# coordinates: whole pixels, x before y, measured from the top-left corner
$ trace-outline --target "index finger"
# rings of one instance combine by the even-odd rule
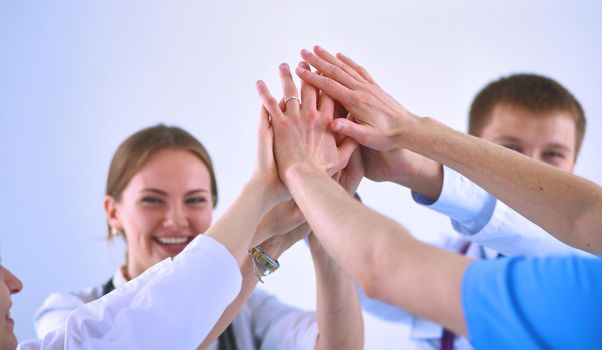
[[[317,56],[332,64],[333,65],[338,67],[354,78],[356,80],[359,82],[366,82],[367,79],[364,79],[363,75],[352,66],[347,64],[344,60],[339,59],[340,57],[333,55],[329,52],[323,48],[318,45],[314,46],[314,51]]]
[[[301,52],[302,58],[308,63],[320,71],[326,76],[349,88],[354,89],[359,88],[362,83],[357,80],[344,70],[341,68],[329,62],[323,58],[316,55],[304,49]]]
[[[348,105],[352,104],[352,99],[353,91],[336,81],[328,77],[319,75],[314,72],[298,67],[296,70],[296,74],[304,81],[324,92],[344,105]]]
[[[351,67],[357,72],[366,80],[371,83],[376,84],[376,83],[372,77],[364,67],[358,64],[350,58],[345,55],[341,53],[336,53],[336,57],[346,64]]]

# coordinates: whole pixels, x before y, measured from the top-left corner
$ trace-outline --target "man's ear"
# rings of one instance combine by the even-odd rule
[[[108,223],[112,230],[119,231],[123,231],[123,226],[119,217],[118,213],[117,202],[112,195],[105,196],[103,204]]]

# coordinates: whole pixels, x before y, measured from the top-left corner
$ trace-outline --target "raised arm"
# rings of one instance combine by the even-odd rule
[[[319,337],[315,349],[363,349],[364,343],[364,332],[360,301],[355,286],[355,281],[351,275],[341,267],[326,250],[315,234],[311,234],[308,239],[316,276],[317,297],[316,314],[319,332]],[[354,194],[363,176],[363,167],[360,149],[356,149],[351,156],[346,167],[334,176],[350,196]],[[308,97],[310,101],[317,98],[319,109],[324,113],[335,116],[335,112],[338,108],[330,97],[326,95]],[[307,95],[316,94],[316,90],[308,84],[302,82],[301,87],[303,96],[308,99]],[[304,67],[309,70],[309,65]]]
[[[74,310],[68,318],[64,327],[45,336],[41,341],[41,348],[86,348],[105,349],[128,348],[194,348],[202,341],[240,290],[241,282],[239,268],[245,259],[257,225],[263,215],[288,194],[278,177],[271,151],[259,155],[256,170],[233,204],[215,224],[209,228],[206,234],[197,236],[176,258],[166,260],[154,266],[124,286],[95,301]],[[266,115],[262,115],[260,133],[269,139],[273,136]],[[166,337],[165,334],[180,334],[176,337]]]
[[[328,164],[323,157],[323,145],[328,143],[310,142],[329,136],[324,131],[324,120],[300,113],[282,114],[277,107],[277,103],[262,82],[258,82],[258,90],[264,104],[272,118],[275,136],[275,151],[280,177],[284,182],[326,251],[358,281],[370,295],[405,308],[415,314],[435,320],[458,332],[466,333],[460,298],[462,274],[471,260],[433,248],[416,240],[398,224],[376,213],[357,202],[327,174]],[[426,275],[425,271],[437,271]]]
[[[321,243],[313,235],[308,239],[316,273],[317,295],[316,316],[319,334],[316,345],[316,349],[363,349],[363,323],[360,305],[354,286],[353,280],[324,249]],[[334,117],[334,101],[326,96],[318,96],[317,90],[308,84],[303,84],[300,91],[302,104],[295,98],[289,99],[283,108],[279,107],[276,100],[270,100],[272,123],[277,118],[287,118],[301,115],[315,121],[313,134],[296,134],[301,137],[309,136],[303,140],[304,143],[316,145],[314,156],[320,159],[325,175],[340,178],[342,168],[347,165],[350,158],[356,147],[356,143],[350,139],[337,141],[328,126]],[[283,64],[279,67],[284,96],[297,96],[297,90],[291,76],[288,66]],[[344,179],[350,179],[349,175],[344,175]]]
[[[251,248],[260,245],[267,255],[274,259],[278,259],[282,253],[299,240],[307,236],[309,229],[301,226],[305,221],[293,200],[289,199],[278,204],[265,214],[256,225],[256,229],[252,241],[248,242],[245,253]],[[198,349],[206,349],[217,340],[222,333],[234,319],[251,295],[259,281],[255,264],[247,253],[240,267],[243,279],[242,287],[238,295],[226,309],[218,321]],[[267,112],[262,108],[260,114],[261,121],[257,139],[257,151],[260,164],[264,162],[267,167],[275,166],[273,158],[273,136]],[[284,198],[290,197],[281,184],[277,184],[278,192],[285,193],[277,196]]]
[[[289,248],[295,243],[308,235],[310,230],[303,217],[293,201],[289,200],[281,203],[272,208],[262,219],[255,234],[254,242],[249,247],[253,247],[260,244],[261,247],[268,256],[277,260]],[[259,280],[257,268],[258,268],[248,255],[244,261],[240,269],[243,278],[242,287],[237,297],[226,309],[217,323],[198,349],[206,349],[213,344],[231,323],[250,297],[255,289]],[[260,242],[266,237],[272,237],[264,242]]]
[[[451,129],[430,118],[420,118],[413,115],[377,85],[365,70],[350,59],[340,54],[334,56],[317,46],[314,54],[304,50],[301,55],[309,63],[321,71],[323,75],[318,75],[303,69],[296,69],[301,78],[330,95],[344,105],[351,112],[351,117],[344,120],[338,119],[333,122],[333,130],[352,137],[364,146],[381,151],[406,148],[455,169],[469,178],[562,241],[577,248],[594,253],[602,253],[602,236],[597,233],[602,226],[602,189],[595,183],[537,162],[505,148]]]

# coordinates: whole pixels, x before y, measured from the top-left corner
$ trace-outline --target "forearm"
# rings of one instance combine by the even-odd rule
[[[439,197],[441,193],[443,184],[443,169],[440,164],[426,157],[419,156],[415,161],[416,172],[404,173],[400,172],[393,178],[393,182],[408,188],[432,201],[436,201]]]
[[[595,236],[591,233],[602,227],[602,191],[599,185],[535,161],[505,148],[451,129],[430,118],[421,118],[411,129],[412,137],[407,143],[408,147],[414,151],[454,169],[468,177],[489,192],[552,234],[560,240],[580,249],[595,253],[602,252],[602,236]]]
[[[461,284],[463,273],[471,260],[433,248],[417,241],[397,223],[374,212],[354,200],[325,174],[305,165],[295,165],[287,174],[286,183],[293,197],[316,234],[326,251],[358,281],[370,297],[375,297],[403,308],[416,315],[433,320],[460,333],[466,333],[461,304]]]
[[[198,349],[206,349],[215,342],[233,320],[240,311],[255,289],[259,280],[256,268],[261,270],[261,267],[257,266],[248,254],[241,267],[241,273],[243,277],[243,284],[240,292],[234,301],[228,306],[215,326],[207,337],[199,347]],[[301,226],[287,233],[273,238],[261,244],[262,250],[271,258],[276,260],[293,244],[298,241],[299,237],[305,235],[309,232],[309,228],[306,224]]]
[[[211,236],[226,246],[230,252],[236,259],[241,266],[250,247],[255,230],[260,219],[275,203],[273,198],[271,198],[269,189],[262,185],[261,181],[256,181],[250,180],[244,187],[240,194],[231,206],[216,223],[209,228],[206,234]]]
[[[224,312],[218,321],[198,349],[207,349],[212,344],[213,344],[232,322],[236,316],[240,311],[256,287],[258,279],[253,266],[253,263],[250,258],[246,258],[241,267],[241,272],[243,279],[241,290],[236,298],[224,311]]]
[[[319,334],[316,349],[362,349],[364,344],[363,321],[359,299],[356,292],[354,280],[328,254],[314,235],[309,235],[309,243],[316,275],[317,293],[317,301],[316,312]]]

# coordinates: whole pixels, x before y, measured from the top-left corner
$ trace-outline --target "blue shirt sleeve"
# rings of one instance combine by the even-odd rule
[[[553,256],[530,258],[520,257],[487,261],[481,260],[470,265],[464,275],[462,287],[462,301],[470,340],[477,349],[600,349],[602,345],[602,260],[597,258],[588,258],[572,256]]]

